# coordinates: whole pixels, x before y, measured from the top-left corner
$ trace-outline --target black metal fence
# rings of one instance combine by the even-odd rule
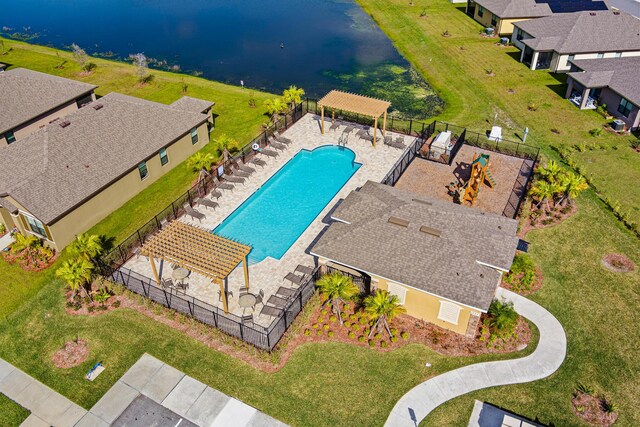
[[[533,175],[533,170],[536,160],[529,159],[525,159],[522,164],[512,190],[508,201],[503,211],[502,215],[511,218],[515,218],[519,211],[522,201],[523,200],[529,183]]]
[[[427,127],[423,136],[425,144],[419,151],[418,155],[422,158],[441,163],[451,165],[457,153],[464,143],[466,134],[466,128],[444,122],[434,121]],[[451,131],[451,140],[453,143],[453,147],[433,147],[432,143],[437,133]]]
[[[315,291],[315,281],[317,277],[317,270],[311,275],[298,287],[286,306],[272,322],[268,327],[249,323],[243,323],[241,318],[231,313],[226,313],[217,307],[187,295],[181,296],[159,287],[152,279],[139,274],[124,267],[120,267],[107,276],[111,280],[124,286],[131,291],[144,296],[157,303],[192,317],[200,322],[210,325],[231,336],[235,337],[260,349],[272,351],[296,317],[311,297]]]
[[[390,171],[386,174],[381,183],[390,186],[394,186],[416,156],[423,145],[424,141],[421,137],[417,137],[406,150],[398,161],[394,165]]]

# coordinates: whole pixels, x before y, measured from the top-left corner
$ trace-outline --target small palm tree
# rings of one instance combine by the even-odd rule
[[[573,173],[569,172],[569,173],[564,174],[560,181],[560,187],[562,188],[563,194],[561,201],[560,200],[561,204],[565,199],[570,203],[568,204],[573,204],[573,200],[583,191],[589,188],[589,186],[586,181],[584,177],[578,174]]]
[[[374,294],[366,297],[363,302],[365,312],[371,319],[376,321],[369,335],[370,338],[378,328],[382,324],[391,338],[393,337],[389,327],[388,322],[392,321],[398,315],[406,312],[405,308],[400,304],[398,296],[389,294],[389,292],[385,290],[377,290]]]
[[[289,104],[291,109],[295,108],[295,104],[302,102],[302,96],[306,95],[303,88],[297,88],[294,84],[287,89],[284,90],[283,94],[283,98],[285,102]]]
[[[332,309],[338,316],[341,325],[344,323],[341,315],[341,307],[340,305],[352,299],[359,294],[359,289],[353,282],[351,278],[339,272],[334,272],[332,273],[323,275],[315,284],[319,288],[321,293],[326,296],[327,302],[331,303]]]
[[[72,302],[79,290],[85,297],[90,298],[90,296],[85,287],[86,283],[90,281],[92,277],[93,264],[84,258],[78,258],[65,261],[56,271],[56,275],[64,280],[67,284],[72,292],[71,298]]]
[[[546,204],[547,210],[550,210],[549,201],[551,199],[559,192],[559,186],[555,184],[542,180],[538,180],[531,188],[530,193],[534,196],[538,198],[538,202],[536,206],[539,207],[544,201]]]
[[[197,152],[187,160],[187,165],[195,172],[200,172],[204,171],[207,175],[211,167],[215,162],[214,156],[210,153]]]
[[[89,235],[85,233],[80,233],[69,247],[69,251],[72,255],[85,258],[89,261],[99,256],[104,250],[100,236],[96,235]]]
[[[30,251],[34,249],[40,244],[40,240],[36,237],[30,234],[25,235],[21,233],[14,233],[14,241],[10,248],[13,253],[19,253],[25,250]]]
[[[558,182],[562,170],[558,164],[554,160],[550,160],[545,167],[539,169],[537,172],[549,182]]]
[[[487,322],[490,327],[499,335],[511,333],[517,324],[519,316],[513,307],[513,303],[509,302],[509,303],[496,299],[491,304],[488,311],[489,317]]]
[[[277,121],[279,114],[280,114],[288,110],[287,105],[282,98],[275,98],[273,99],[269,99],[264,102],[267,112],[271,116],[271,120],[275,123]]]
[[[215,141],[221,149],[225,163],[228,161],[230,153],[229,149],[237,145],[237,141],[231,137],[225,134],[221,134]]]

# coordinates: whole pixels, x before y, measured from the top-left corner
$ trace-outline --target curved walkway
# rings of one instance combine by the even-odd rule
[[[489,387],[530,382],[544,378],[555,372],[561,365],[566,355],[566,335],[559,321],[543,307],[524,297],[499,287],[496,296],[513,302],[515,310],[535,324],[540,331],[539,344],[533,353],[525,357],[517,359],[474,364],[450,371],[432,378],[413,388],[396,403],[385,424],[386,427],[409,426],[415,427],[431,412],[446,401],[470,392]]]

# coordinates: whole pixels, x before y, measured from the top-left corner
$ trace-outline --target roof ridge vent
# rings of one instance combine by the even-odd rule
[[[65,128],[71,124],[72,123],[68,120],[65,120],[61,122],[60,121],[59,125],[61,128]]]
[[[442,233],[441,230],[439,230],[429,227],[422,225],[419,229],[420,232],[427,234],[432,235],[436,237],[440,237]]]
[[[95,110],[99,110],[103,108],[103,104],[99,103],[95,104],[91,107]]]
[[[389,216],[388,223],[404,227],[407,228],[410,222],[407,220],[391,216],[390,218]]]

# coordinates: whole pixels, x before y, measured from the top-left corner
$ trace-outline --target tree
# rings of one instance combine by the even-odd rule
[[[210,153],[197,152],[187,160],[187,165],[195,172],[199,172],[203,171],[204,173],[209,174],[211,167],[215,162],[214,156]]]
[[[571,172],[567,172],[569,173],[564,174],[560,180],[560,185],[562,189],[563,193],[561,204],[564,200],[568,200],[571,205],[574,199],[583,191],[590,187],[583,176]]]
[[[64,280],[72,292],[71,299],[72,301],[75,297],[79,290],[85,297],[90,298],[90,297],[84,285],[91,280],[92,276],[93,264],[85,258],[75,258],[77,259],[66,260],[56,271],[56,275]]]
[[[215,141],[218,145],[222,151],[223,157],[225,164],[228,160],[230,154],[229,149],[237,145],[237,141],[232,138],[226,134],[221,134]]]
[[[129,57],[130,59],[136,67],[136,74],[139,83],[147,83],[150,79],[150,75],[148,69],[148,60],[146,56],[142,53],[135,54],[130,54]]]
[[[82,233],[77,235],[75,240],[69,245],[69,251],[72,255],[85,258],[86,260],[90,261],[100,255],[104,250],[100,236],[96,235],[90,235]]]
[[[341,325],[344,323],[341,315],[341,305],[352,299],[359,294],[359,289],[353,282],[351,278],[339,272],[333,272],[322,276],[317,282],[316,285],[324,296],[326,296],[327,300],[331,305],[333,310],[338,316]]]
[[[282,98],[275,98],[273,99],[269,99],[264,102],[267,112],[271,117],[271,118],[274,123],[277,121],[279,114],[283,113],[288,109],[287,105]]]
[[[387,290],[377,290],[375,294],[367,296],[363,301],[365,313],[373,320],[375,320],[375,323],[369,335],[370,338],[379,327],[381,323],[389,335],[392,339],[393,336],[390,330],[388,322],[389,322],[398,315],[404,313],[406,310],[400,303],[397,295],[391,295]]]
[[[538,173],[546,180],[551,183],[558,181],[562,170],[558,164],[554,160],[550,160],[545,167],[538,169]]]
[[[75,43],[72,43],[71,46],[72,50],[72,54],[75,61],[79,63],[82,68],[84,65],[88,60],[88,56],[85,50]]]
[[[302,98],[305,94],[304,89],[298,88],[294,85],[293,85],[283,91],[283,100],[290,105],[290,108],[293,109],[295,105],[301,102]]]
[[[559,186],[555,184],[542,180],[538,180],[531,188],[530,193],[534,196],[538,198],[538,202],[536,207],[540,207],[543,201],[546,203],[547,210],[550,210],[549,200],[552,199],[559,190]]]
[[[513,307],[513,303],[509,302],[509,303],[495,299],[491,304],[488,311],[489,316],[487,320],[488,326],[499,336],[512,333],[517,324],[519,316]]]

